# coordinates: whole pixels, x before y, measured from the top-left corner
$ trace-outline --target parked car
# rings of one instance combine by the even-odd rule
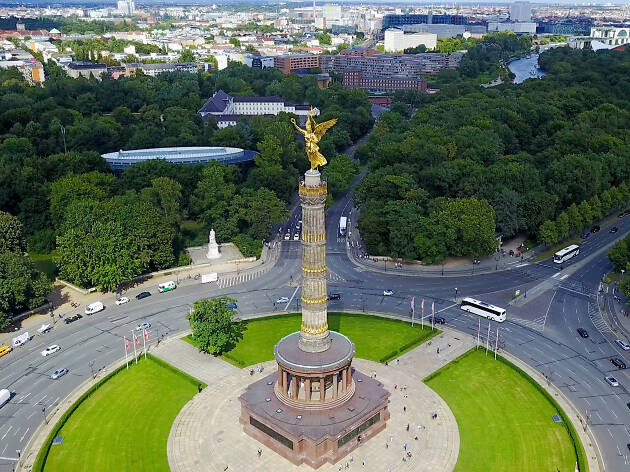
[[[138,331],[149,329],[151,326],[151,324],[147,322],[143,322],[143,323],[137,325],[135,329]]]
[[[591,228],[591,233],[595,233],[600,231],[600,229],[601,229],[599,225],[596,225]]]
[[[82,315],[78,314],[76,314],[69,317],[66,317],[64,320],[65,324],[69,324],[74,322],[82,318]]]
[[[609,231],[610,233],[614,233],[618,232],[618,227],[614,226],[612,227],[611,227]]]
[[[55,380],[58,379],[68,373],[68,369],[66,368],[61,368],[56,370],[55,370],[51,376],[51,379]]]
[[[617,339],[616,338],[615,343],[624,350],[630,350],[630,343],[628,343],[628,341],[624,339]]]
[[[230,303],[232,304],[227,304],[226,307],[233,310],[237,310],[238,308],[237,304],[235,303]]]
[[[435,324],[445,324],[445,318],[444,318],[440,316],[436,316],[434,317],[429,317],[428,319],[428,323]]]
[[[630,209],[626,209],[625,211],[624,209],[623,215],[625,216],[630,215]]]
[[[115,305],[120,305],[128,303],[129,301],[128,297],[121,297],[117,299],[116,299],[115,303],[117,304]]]
[[[590,232],[586,231],[582,233],[581,238],[583,239],[587,239],[591,234]]]
[[[48,357],[47,356],[59,351],[61,349],[59,345],[52,345],[41,351],[41,355],[44,357]]]
[[[5,345],[1,347],[0,348],[0,357],[1,357],[11,352],[13,349],[11,346]]]
[[[387,289],[383,291],[383,296],[390,296],[394,294],[393,290]]]
[[[294,241],[298,241],[300,237],[299,232],[296,232],[294,235],[293,239]]]
[[[98,301],[90,304],[86,306],[85,313],[85,314],[90,315],[101,311],[105,308],[102,302]]]
[[[291,236],[291,234],[290,233],[286,233],[284,237],[284,240],[290,240]]]
[[[0,389],[0,407],[4,406],[7,402],[9,402],[12,396],[11,392],[7,389]]]
[[[606,376],[605,379],[607,383],[611,386],[616,387],[620,386],[619,385],[618,381],[612,376]]]
[[[174,290],[178,287],[177,286],[174,281],[166,281],[168,282],[160,283],[158,286],[158,291],[161,293],[170,291]]]
[[[622,212],[623,213],[618,214],[618,218],[621,218],[625,216],[626,215]]]
[[[588,338],[589,336],[589,335],[586,329],[582,328],[577,328],[577,331],[579,335],[583,338]]]
[[[626,369],[626,365],[624,361],[618,358],[611,358],[610,360],[613,365],[620,369]]]
[[[147,291],[144,291],[137,294],[135,298],[138,300],[140,300],[148,297],[151,296],[151,293]]]
[[[276,301],[276,303],[280,304],[283,303],[287,303],[289,302],[289,298],[287,297],[279,297]]]
[[[340,300],[341,298],[341,294],[337,293],[333,293],[328,296],[328,300]]]

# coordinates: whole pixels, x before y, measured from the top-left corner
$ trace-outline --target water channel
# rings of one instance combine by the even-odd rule
[[[530,78],[539,78],[545,75],[545,72],[539,68],[538,61],[539,53],[532,53],[532,54],[510,62],[508,65],[509,70],[516,75],[512,83],[519,84]]]

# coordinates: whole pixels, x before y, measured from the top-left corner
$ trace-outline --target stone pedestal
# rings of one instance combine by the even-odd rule
[[[219,250],[219,246],[216,241],[215,237],[215,233],[213,229],[211,229],[209,237],[209,241],[208,248],[206,256],[209,259],[217,259],[221,257]]]

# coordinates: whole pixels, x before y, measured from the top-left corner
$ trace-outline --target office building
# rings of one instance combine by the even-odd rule
[[[526,1],[515,1],[510,7],[510,20],[513,22],[523,23],[527,23],[531,22],[531,4]]]
[[[428,14],[410,14],[396,15],[392,14],[383,16],[382,31],[385,31],[390,28],[402,28],[406,25],[421,24],[443,24],[464,25],[469,23],[466,17],[458,15],[434,15],[430,13]]]
[[[223,128],[236,125],[239,118],[244,116],[271,115],[275,116],[282,112],[291,113],[296,115],[303,120],[307,117],[310,107],[309,105],[295,104],[286,101],[280,97],[234,97],[226,93],[222,90],[219,90],[209,99],[199,111],[199,114],[205,119],[211,116],[215,119],[219,128]],[[313,108],[314,115],[319,115],[319,109]]]
[[[427,88],[427,81],[418,77],[414,78],[410,77],[382,77],[367,75],[360,71],[354,71],[350,70],[343,73],[343,86],[346,88],[353,88],[366,90],[370,92],[383,92],[399,90],[416,90],[420,92],[426,92]]]
[[[288,54],[274,57],[274,67],[278,68],[285,74],[289,74],[296,71],[308,71],[311,69],[315,69],[320,67],[318,56],[309,54]]]
[[[437,42],[437,35],[432,33],[405,33],[403,30],[390,28],[385,31],[384,36],[384,48],[386,52],[401,52],[409,48],[414,48],[420,45],[424,45],[429,50],[435,49]]]

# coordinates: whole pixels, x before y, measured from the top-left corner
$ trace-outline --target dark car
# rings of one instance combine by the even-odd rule
[[[138,300],[140,300],[148,297],[151,296],[151,293],[147,291],[145,291],[138,294],[137,294],[135,298]]]
[[[445,324],[446,319],[440,316],[436,316],[434,317],[429,317],[428,322],[434,324]]]
[[[586,330],[583,328],[578,328],[577,331],[579,335],[583,338],[588,338],[589,336],[587,330]]]
[[[599,232],[601,228],[599,227],[601,226],[597,225],[591,228],[591,233],[595,233]]]
[[[630,209],[626,209],[623,213],[624,216],[630,215]]]
[[[230,304],[226,304],[226,308],[233,310],[237,310],[238,308],[237,304],[235,303],[228,303]]]
[[[610,360],[613,365],[620,369],[626,369],[626,365],[621,359],[617,358],[611,358]]]
[[[618,213],[618,218],[621,218],[625,216],[625,213],[620,213],[619,215]]]
[[[75,314],[75,315],[65,318],[64,321],[67,325],[68,324],[72,323],[82,318],[82,315],[78,314]]]
[[[587,231],[586,230],[583,234],[582,232],[581,238],[583,239],[587,239],[589,237],[591,233]]]
[[[614,233],[618,232],[618,227],[614,226],[612,227],[611,227],[609,231],[610,233]]]
[[[337,293],[333,293],[328,296],[328,300],[340,300],[341,298],[341,294]]]

